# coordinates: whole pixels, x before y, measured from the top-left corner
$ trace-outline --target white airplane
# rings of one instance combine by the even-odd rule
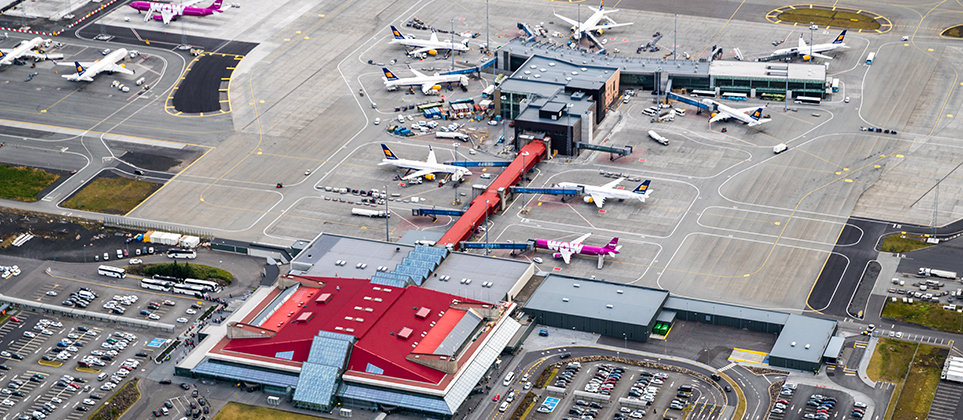
[[[429,146],[429,154],[426,161],[419,161],[404,159],[399,159],[385,144],[381,144],[385,157],[379,166],[388,165],[392,165],[396,167],[416,171],[413,173],[407,173],[401,179],[406,181],[412,179],[435,173],[450,173],[452,181],[459,181],[472,174],[467,168],[443,164],[439,164],[436,159],[433,149]]]
[[[806,44],[802,34],[801,34],[796,48],[788,48],[776,50],[772,54],[773,56],[778,55],[793,54],[808,57],[814,57],[829,60],[833,58],[819,53],[831,51],[837,49],[846,49],[850,48],[843,43],[847,30],[843,30],[832,43],[824,44],[815,44],[811,47]]]
[[[606,199],[618,199],[622,201],[626,199],[633,200],[638,200],[644,203],[648,197],[652,190],[649,188],[650,180],[646,180],[632,190],[619,189],[615,187],[625,178],[620,178],[601,186],[596,186],[580,184],[576,183],[564,182],[558,184],[558,188],[582,188],[584,192],[584,196],[583,200],[587,203],[594,202],[599,209],[602,208]]]
[[[46,43],[50,43],[50,40],[45,41],[40,37],[36,37],[30,40],[24,40],[16,47],[12,49],[0,49],[0,66],[14,64],[14,61],[23,58],[31,58],[37,61],[49,59],[55,60],[63,58],[63,54],[50,54],[39,52],[34,50],[41,47]]]
[[[432,31],[431,36],[429,40],[419,40],[412,38],[405,37],[394,25],[390,26],[393,37],[390,44],[400,44],[406,47],[412,47],[416,49],[407,52],[408,55],[416,55],[426,53],[430,55],[437,55],[437,50],[448,50],[462,52],[469,51],[468,45],[470,38],[465,39],[459,43],[452,43],[450,40],[444,41],[439,40],[436,33]]]
[[[103,72],[122,73],[132,75],[136,72],[132,70],[127,69],[122,65],[115,64],[127,57],[128,51],[124,48],[120,48],[107,55],[104,59],[93,62],[74,62],[73,67],[74,65],[78,73],[74,74],[61,75],[65,78],[71,81],[75,81],[92,82],[94,77]],[[68,66],[72,64],[60,62],[55,64]]]
[[[569,18],[559,15],[556,11],[553,15],[573,26],[571,30],[575,39],[580,39],[583,33],[594,31],[600,34],[605,30],[610,29],[615,27],[632,25],[634,23],[617,23],[605,15],[618,11],[617,9],[607,11],[603,11],[604,0],[602,0],[599,7],[586,21],[581,23]],[[599,23],[603,21],[608,23]]]
[[[771,121],[769,118],[762,118],[763,107],[733,108],[710,99],[704,99],[700,102],[710,107],[715,107],[718,113],[709,120],[709,123],[731,119],[735,119],[750,126],[756,126]]]
[[[384,77],[383,78],[386,88],[402,86],[420,86],[423,93],[428,94],[433,90],[435,86],[444,83],[458,82],[465,86],[469,83],[467,76],[459,74],[453,74],[445,75],[437,73],[433,75],[427,75],[419,72],[409,67],[416,77],[404,78],[397,78],[388,68],[383,68]]]

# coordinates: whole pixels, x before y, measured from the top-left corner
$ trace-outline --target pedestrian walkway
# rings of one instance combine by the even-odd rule
[[[768,353],[749,350],[734,348],[728,359],[730,362],[738,362],[762,365],[767,365],[766,360]]]
[[[878,384],[869,378],[867,372],[868,366],[876,347],[878,340],[877,336],[870,336],[869,342],[865,344],[865,350],[860,361],[857,371],[859,378],[867,385],[875,388]]]

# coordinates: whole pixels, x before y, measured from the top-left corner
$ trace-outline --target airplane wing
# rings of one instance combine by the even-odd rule
[[[164,24],[169,24],[175,15],[174,11],[171,9],[165,8],[161,10],[161,14]]]
[[[565,263],[568,264],[570,263],[571,255],[572,255],[571,251],[565,250],[561,250],[560,253]]]
[[[431,35],[429,40],[432,42],[438,42],[438,38],[436,32],[432,31]]]
[[[582,242],[590,236],[591,236],[591,233],[588,233],[584,235],[571,242],[571,243],[578,244]]]
[[[606,196],[602,194],[598,193],[594,193],[589,195],[592,197],[593,201],[600,210],[603,207]]]
[[[406,181],[412,179],[425,176],[426,175],[431,174],[434,172],[431,170],[421,170],[405,176],[401,179]]]
[[[760,108],[760,106],[755,106],[751,107],[741,108],[736,108],[737,111],[741,113],[748,114]]]
[[[434,48],[428,47],[422,47],[408,52],[409,55],[415,55],[425,53],[433,49]]]
[[[579,26],[580,22],[575,21],[566,17],[560,15],[553,11],[554,15],[555,16],[560,19],[566,22],[570,25],[575,26]]]
[[[437,162],[435,154],[432,148],[429,147],[429,154],[426,160],[426,163],[433,165],[437,164]]]
[[[801,33],[799,40],[798,38],[798,50],[800,54],[804,54],[804,49],[808,49],[808,46],[805,41]]]
[[[425,74],[418,71],[414,69],[409,67],[409,70],[417,77],[427,77]],[[432,48],[430,48],[425,49],[428,50]]]
[[[818,53],[814,53],[809,56],[813,57],[828,60],[832,60],[833,58],[829,56],[823,55]]]
[[[731,118],[731,116],[724,112],[720,111],[716,116],[712,117],[709,121],[709,123],[711,123]]]
[[[432,89],[433,91],[434,84],[430,83],[424,83],[426,84],[422,84],[421,89],[424,94],[428,95]]]
[[[88,68],[94,65],[97,62],[79,62],[75,63],[65,62],[56,62],[53,64],[64,66],[70,66],[74,68],[75,64],[79,64],[84,67]]]
[[[21,55],[21,58],[26,57],[28,58],[44,60],[49,59],[62,59],[64,55],[60,54],[42,54],[37,52],[31,51],[27,51]]]
[[[619,23],[617,24],[604,24],[589,26],[580,29],[587,31],[607,30],[612,28],[631,25],[634,23]]]
[[[134,71],[117,64],[113,64],[104,70],[115,73],[121,73],[130,75],[134,75],[135,73]]]
[[[604,185],[599,188],[611,189],[615,188],[623,179],[622,177],[619,178]]]

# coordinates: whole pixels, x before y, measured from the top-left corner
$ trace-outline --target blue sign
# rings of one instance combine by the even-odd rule
[[[548,412],[552,412],[559,402],[561,400],[558,398],[552,397],[548,397],[542,404],[542,406],[546,406],[549,410]]]

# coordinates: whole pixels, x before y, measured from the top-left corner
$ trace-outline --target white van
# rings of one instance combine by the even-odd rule
[[[82,290],[78,292],[79,296],[89,301],[90,301],[96,298],[96,296],[91,293],[87,291]]]
[[[510,404],[511,403],[505,402],[503,402],[499,408],[500,413],[501,412],[505,412],[508,408]]]
[[[514,372],[509,372],[506,376],[503,382],[504,387],[505,386],[509,386],[511,384],[515,377]]]
[[[103,372],[99,374],[97,378],[98,381],[102,381],[106,379],[109,375],[107,374],[109,373]]]
[[[405,122],[404,117],[403,115],[399,114],[397,117],[399,123],[403,123]]]

